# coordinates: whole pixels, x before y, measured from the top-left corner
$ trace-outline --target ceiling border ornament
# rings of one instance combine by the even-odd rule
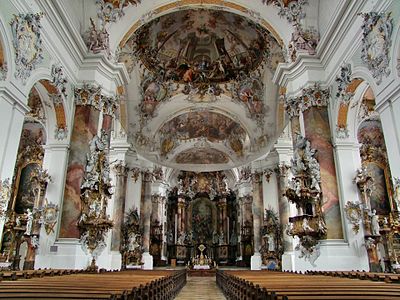
[[[313,28],[303,29],[300,25],[296,23],[295,28],[288,46],[288,51],[289,57],[292,62],[296,61],[298,53],[306,53],[310,55],[315,55],[317,46],[320,38],[319,34],[317,30]]]
[[[284,107],[290,119],[296,116],[299,116],[300,112],[303,112],[307,110],[312,107],[323,107],[329,104],[330,93],[329,89],[322,89],[319,83],[315,83],[313,86],[304,88],[302,90],[302,94],[297,97],[289,97],[285,99]]]
[[[391,37],[393,29],[393,19],[390,12],[386,13],[369,12],[360,14],[363,18],[363,23],[362,28],[363,32],[361,56],[362,61],[366,64],[372,75],[376,79],[376,83],[379,85],[382,81],[383,76],[387,77],[390,73],[389,63],[390,59],[389,53],[392,42]]]
[[[288,22],[295,25],[300,23],[298,22],[304,18],[305,18],[306,14],[303,9],[304,5],[308,4],[308,0],[293,0],[285,1],[288,3],[284,3],[286,2],[282,0],[262,0],[262,3],[267,5],[271,5],[271,4],[275,6],[279,9],[278,15],[283,18],[284,17],[286,18]]]
[[[116,22],[125,15],[124,10],[127,6],[131,4],[136,6],[141,3],[141,0],[96,0],[97,10],[97,15],[103,26],[104,24],[112,22]]]
[[[15,55],[16,70],[14,74],[15,78],[20,79],[25,86],[26,80],[30,77],[31,73],[43,59],[43,55],[42,40],[40,31],[42,27],[40,23],[43,13],[37,13],[35,14],[22,14],[14,15],[14,19],[10,22],[13,39],[13,44],[15,51]]]

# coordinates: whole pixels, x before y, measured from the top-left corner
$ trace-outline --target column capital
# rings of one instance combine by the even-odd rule
[[[329,89],[321,89],[320,83],[316,83],[312,86],[306,87],[302,89],[301,95],[296,97],[290,97],[285,100],[285,109],[291,120],[294,117],[298,117],[300,113],[305,111],[312,107],[326,107],[329,103],[330,94]]]
[[[126,177],[128,175],[129,169],[125,163],[121,161],[120,161],[116,164],[115,164],[113,168],[116,173],[117,176],[122,176]]]

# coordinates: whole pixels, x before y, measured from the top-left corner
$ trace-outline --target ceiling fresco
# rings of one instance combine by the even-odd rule
[[[180,152],[175,158],[175,162],[181,164],[224,164],[229,163],[230,159],[226,154],[218,150],[211,148],[207,149],[192,149]]]
[[[271,38],[270,33],[259,25],[241,16],[232,13],[216,10],[198,9],[196,10],[182,10],[159,17],[144,25],[129,39],[125,45],[125,52],[130,53],[126,50],[133,50],[147,68],[158,74],[162,75],[164,79],[170,79],[182,82],[222,82],[234,79],[241,73],[248,73],[256,69],[269,54],[269,42]],[[126,60],[126,56],[121,56],[120,60]]]
[[[278,105],[279,87],[274,84],[272,79],[278,64],[285,61],[285,51],[268,30],[243,16],[226,11],[200,8],[183,9],[160,16],[139,27],[127,40],[119,54],[119,61],[124,63],[132,80],[126,88],[126,96],[128,127],[128,135],[139,154],[156,163],[170,167],[190,171],[211,171],[224,170],[247,163],[267,153],[282,130],[285,122],[276,122],[276,118],[285,118],[276,112]]]
[[[165,123],[159,131],[161,136],[161,155],[165,156],[181,143],[187,140],[198,139],[205,139],[210,142],[214,143],[219,142],[225,142],[239,157],[243,156],[243,149],[247,134],[240,124],[225,116],[214,112],[204,111],[206,112],[191,112],[182,114]]]

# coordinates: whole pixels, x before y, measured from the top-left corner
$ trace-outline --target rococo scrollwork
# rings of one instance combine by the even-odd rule
[[[360,224],[362,220],[362,214],[361,205],[362,204],[349,201],[348,201],[345,206],[344,210],[347,218],[352,225],[353,232],[356,234],[358,233],[360,228]]]
[[[142,264],[143,242],[143,231],[140,225],[140,220],[139,215],[137,209],[131,209],[126,215],[125,221],[122,226],[122,242],[121,246],[122,264],[122,269],[126,269],[140,267]]]
[[[89,252],[92,257],[92,264],[88,269],[94,272],[97,268],[95,262],[97,258],[106,246],[105,239],[106,234],[113,224],[106,212],[108,201],[113,193],[110,175],[110,167],[107,156],[108,146],[108,135],[103,129],[100,137],[95,135],[89,143],[89,152],[86,156],[85,176],[81,186],[81,198],[82,204],[81,215],[78,224],[81,234],[80,239],[83,249]]]
[[[31,73],[42,60],[43,59],[42,52],[43,52],[41,34],[40,32],[41,28],[40,20],[43,15],[41,12],[36,14],[25,14],[14,15],[14,19],[10,23],[12,29],[13,39],[13,44],[16,56],[15,60],[16,66],[15,77],[21,79],[24,85]]]
[[[8,179],[0,180],[0,219],[4,219],[8,204],[9,201],[11,196],[11,184],[9,179],[7,178]]]
[[[382,81],[382,77],[390,74],[389,62],[390,60],[389,53],[391,45],[391,37],[393,29],[393,20],[390,13],[384,13],[371,12],[360,14],[364,18],[362,27],[363,33],[361,57],[364,63],[366,63],[373,76],[379,85]]]
[[[304,137],[298,135],[296,140],[294,156],[291,168],[294,177],[289,182],[289,187],[286,191],[285,194],[289,201],[295,204],[298,211],[297,216],[289,217],[289,224],[287,230],[287,234],[293,236],[298,236],[300,240],[296,250],[300,250],[300,258],[303,257],[315,266],[314,262],[318,258],[320,253],[319,246],[319,240],[325,238],[327,230],[322,209],[322,201],[321,180],[319,163],[316,158],[316,150],[311,148],[311,142]]]

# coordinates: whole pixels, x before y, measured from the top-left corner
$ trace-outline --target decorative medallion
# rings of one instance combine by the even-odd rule
[[[45,227],[45,230],[48,235],[54,232],[54,228],[56,223],[57,223],[59,210],[58,205],[52,204],[54,203],[47,203],[47,201],[46,200],[46,204],[43,208],[42,216],[42,220],[41,220]]]
[[[383,75],[387,77],[390,73],[389,62],[390,60],[389,53],[391,45],[391,37],[393,29],[393,20],[390,13],[383,13],[372,12],[360,14],[364,19],[362,27],[363,33],[361,57],[364,63],[366,63],[373,76],[379,85],[382,81]]]
[[[44,13],[38,13],[36,14],[25,14],[14,15],[14,19],[10,23],[12,29],[13,39],[13,44],[16,55],[15,61],[16,67],[15,77],[21,79],[22,83],[25,84],[27,79],[31,73],[42,60],[43,59],[42,52],[43,52],[41,34],[40,32],[41,28],[40,20]]]
[[[344,210],[347,218],[352,225],[353,232],[356,234],[359,232],[360,226],[360,220],[361,222],[363,216],[362,214],[361,207],[361,203],[359,203],[348,201],[345,206]]]

